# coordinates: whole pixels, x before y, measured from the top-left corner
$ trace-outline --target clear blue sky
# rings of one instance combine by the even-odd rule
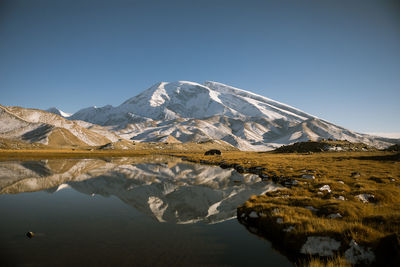
[[[400,1],[369,0],[261,1],[207,0],[202,1],[54,0],[0,0],[0,104],[46,109],[55,106],[67,112],[73,112],[88,106],[118,105],[159,81],[188,80],[198,82],[213,80],[254,92],[299,108],[307,112],[350,129],[363,132],[400,132]]]

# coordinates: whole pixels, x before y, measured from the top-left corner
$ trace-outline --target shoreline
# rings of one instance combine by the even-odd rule
[[[152,151],[146,150],[142,150],[126,151],[122,150],[104,151],[92,151],[80,149],[73,150],[69,149],[40,149],[36,150],[32,149],[26,150],[20,149],[22,150],[0,150],[0,160],[18,160],[41,159],[56,159],[79,158],[90,158],[113,157],[132,157],[137,156],[150,155]]]
[[[281,190],[252,197],[237,208],[237,220],[251,233],[271,241],[273,246],[295,263],[299,264],[303,261],[317,260],[324,264],[334,261],[343,263],[359,265],[375,265],[391,263],[395,265],[400,263],[400,162],[398,153],[381,151],[369,152],[323,152],[314,154],[231,151],[222,151],[222,155],[204,156],[205,150],[194,151],[145,149],[141,150],[116,150],[90,151],[86,149],[28,149],[24,150],[0,150],[0,161],[81,158],[100,158],[169,156],[195,163],[219,166],[223,168],[232,168],[241,173],[254,173],[264,180],[272,181],[283,186]],[[311,245],[314,238],[329,244],[336,244],[333,249],[321,251]]]

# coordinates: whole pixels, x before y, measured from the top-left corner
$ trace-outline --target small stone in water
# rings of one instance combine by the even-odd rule
[[[32,232],[27,232],[26,235],[28,238],[33,238],[35,234]]]

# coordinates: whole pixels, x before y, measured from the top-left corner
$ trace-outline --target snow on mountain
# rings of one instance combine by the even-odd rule
[[[385,132],[386,133],[373,132],[375,133],[367,133],[374,136],[376,136],[395,139],[400,139],[400,132],[393,132],[389,133]]]
[[[212,90],[219,92],[220,98],[226,106],[227,105],[234,106],[240,112],[250,117],[263,117],[274,120],[279,119],[285,119],[298,121],[313,118],[315,117],[300,110],[287,105],[262,96],[240,89],[236,88],[216,82],[206,81],[205,85]]]
[[[82,127],[75,121],[70,121],[58,115],[41,110],[35,109],[29,109],[18,107],[8,107],[0,106],[0,137],[10,139],[18,140],[30,143],[34,142],[39,143],[56,146],[71,145],[85,146],[90,145],[94,146],[103,145],[110,142],[111,140],[101,134],[101,130],[97,133],[87,128],[91,127]],[[113,136],[117,141],[119,137],[107,131],[107,136]]]
[[[118,106],[92,107],[80,110],[68,118],[72,120],[81,120],[105,126],[123,138],[143,142],[160,141],[171,136],[182,142],[194,141],[199,142],[216,139],[225,141],[243,150],[269,150],[284,145],[301,141],[316,140],[323,138],[344,139],[354,142],[362,142],[379,147],[384,147],[400,141],[357,133],[343,128],[318,118],[300,110],[274,100],[240,89],[219,83],[209,81],[202,84],[184,81],[176,82],[160,82]]]
[[[65,118],[67,118],[71,116],[72,114],[73,113],[68,113],[64,112],[61,110],[54,107],[52,107],[46,110],[45,111],[55,114],[56,114]]]
[[[0,137],[10,139],[15,139],[25,141],[30,140],[31,142],[46,143],[48,134],[53,128],[51,125],[40,123],[35,123],[29,122],[18,116],[9,111],[6,107],[0,106]]]
[[[161,82],[151,87],[135,97],[129,99],[116,108],[109,105],[100,108],[92,107],[81,110],[72,115],[70,119],[77,119],[99,124],[104,125],[118,125],[148,121],[148,119],[157,120],[171,120],[181,118],[189,118],[202,119],[218,115],[234,118],[244,119],[254,117],[262,117],[273,120],[281,119],[298,122],[310,118],[315,118],[304,112],[286,105],[252,93],[214,82],[207,82],[203,85],[197,83],[182,81],[177,82]]]

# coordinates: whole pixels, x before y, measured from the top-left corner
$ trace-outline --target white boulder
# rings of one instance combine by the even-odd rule
[[[328,191],[330,194],[331,190],[331,189],[329,185],[325,185],[319,188],[320,191]]]
[[[357,198],[364,203],[368,203],[372,200],[374,200],[375,196],[371,194],[360,194],[355,197]]]

